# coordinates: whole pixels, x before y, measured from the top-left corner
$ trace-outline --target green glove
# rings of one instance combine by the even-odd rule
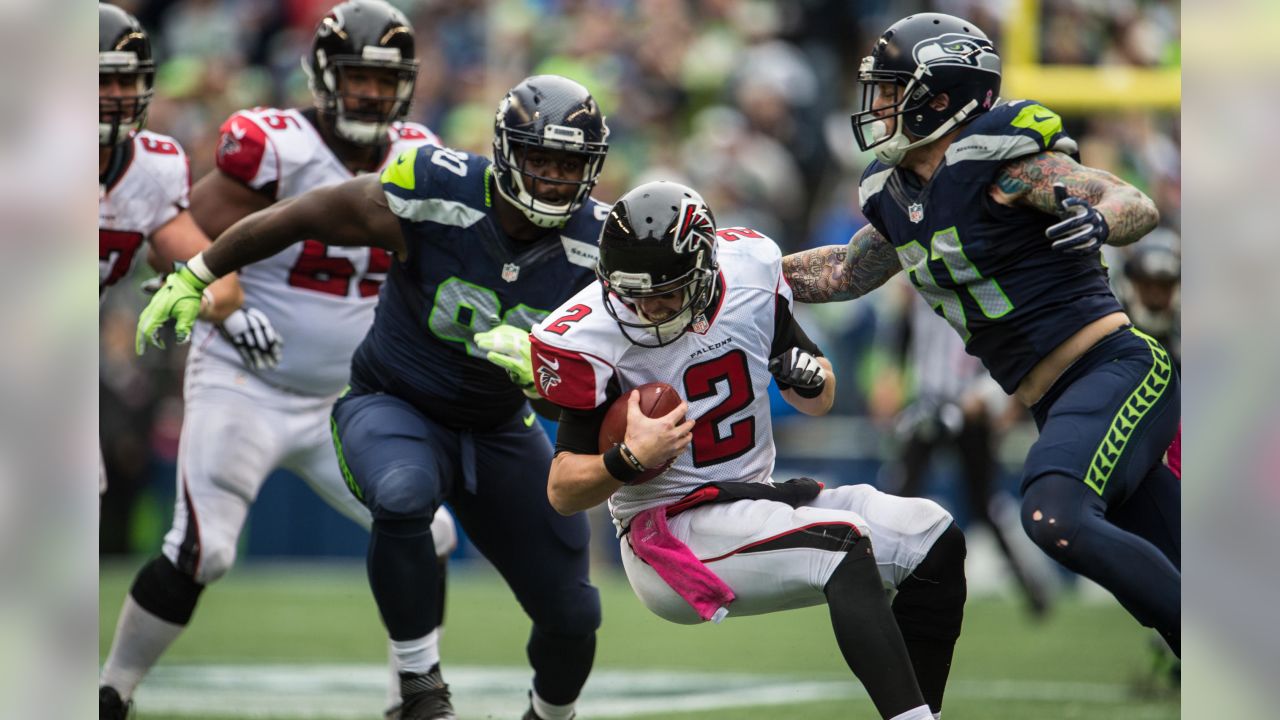
[[[136,353],[142,355],[147,341],[159,348],[164,348],[164,343],[158,337],[159,330],[171,319],[175,319],[175,333],[179,343],[187,342],[200,309],[202,293],[208,284],[201,280],[187,267],[183,266],[179,270],[168,275],[163,286],[158,290],[140,316],[135,339]]]
[[[487,351],[487,359],[507,372],[513,383],[520,387],[526,396],[536,400],[539,396],[533,382],[533,375],[531,363],[529,335],[527,331],[508,325],[499,325],[490,330],[475,334],[474,341],[481,350]]]

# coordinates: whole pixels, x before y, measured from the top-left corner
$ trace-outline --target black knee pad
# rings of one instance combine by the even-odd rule
[[[138,605],[166,622],[184,626],[189,622],[204,586],[180,571],[165,556],[157,556],[139,571],[129,593]]]
[[[371,482],[371,489],[365,491],[366,503],[375,519],[405,519],[425,517],[430,521],[439,505],[438,485],[429,478],[427,469],[419,465],[405,464],[387,468]]]
[[[876,566],[871,538],[857,535],[853,528],[849,528],[848,548],[844,557],[828,579],[823,589],[830,603],[833,592],[869,597],[873,594],[883,595],[884,587]]]
[[[573,587],[571,591],[558,593],[555,597],[548,597],[539,602],[540,607],[528,607],[527,609],[536,626],[544,632],[554,635],[572,637],[583,637],[593,634],[600,627],[602,620],[601,604],[598,591],[593,585],[584,584]]]
[[[959,637],[967,591],[964,563],[967,553],[964,535],[953,522],[936,541],[920,564],[899,586],[892,607],[904,638],[953,642]]]
[[[1025,491],[1021,509],[1021,518],[1024,530],[1033,542],[1051,557],[1060,562],[1069,561],[1073,550],[1073,542],[1084,519],[1084,503],[1082,493],[1091,492],[1081,481],[1062,475],[1046,475],[1032,482]]]

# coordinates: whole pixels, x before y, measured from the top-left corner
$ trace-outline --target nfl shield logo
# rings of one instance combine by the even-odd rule
[[[513,282],[517,280],[519,275],[520,267],[513,263],[505,263],[502,269],[501,278],[507,282]]]
[[[908,207],[909,219],[912,223],[919,223],[923,218],[924,212],[922,203],[913,203]]]
[[[709,329],[709,323],[704,314],[699,314],[692,324],[692,330],[698,334],[705,334]]]

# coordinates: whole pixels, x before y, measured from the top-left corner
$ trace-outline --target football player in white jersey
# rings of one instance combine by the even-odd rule
[[[189,213],[189,163],[178,141],[143,129],[153,92],[154,64],[148,35],[135,18],[114,5],[100,3],[99,74],[99,240],[100,250],[99,281],[100,303],[108,288],[127,276],[148,244],[147,257],[155,270],[164,271],[209,245],[209,240]],[[245,312],[239,310],[243,297],[237,278],[231,275],[205,289],[199,311],[201,319],[237,328],[244,322]],[[106,474],[100,458],[99,494],[106,491]]]
[[[716,230],[711,212],[697,192],[676,183],[652,182],[629,191],[613,206],[601,238],[597,280],[538,325],[532,334],[532,367],[541,394],[563,408],[548,488],[549,500],[562,514],[578,513],[606,500],[619,531],[624,568],[637,596],[652,612],[672,622],[690,624],[827,603],[841,651],[883,717],[907,720],[937,718],[965,600],[964,539],[947,512],[932,501],[889,496],[863,484],[826,489],[809,478],[775,484],[768,384],[776,380],[787,402],[808,415],[824,415],[832,406],[835,382],[831,366],[791,316],[791,290],[783,279],[780,250],[771,240],[746,227]],[[665,417],[649,418],[640,411],[636,393],[630,396],[624,442],[601,454],[596,443],[605,411],[621,394],[650,381],[674,386],[683,401]],[[669,465],[658,477],[644,482],[643,471]]]
[[[300,475],[328,504],[368,529],[371,515],[346,487],[328,426],[330,409],[347,382],[352,351],[367,332],[390,259],[384,249],[334,248],[300,237],[297,244],[272,258],[244,267],[240,275],[246,305],[259,312],[255,319],[289,339],[288,353],[281,354],[274,334],[262,337],[258,355],[267,361],[245,368],[238,343],[205,320],[197,323],[186,369],[184,423],[179,449],[177,498],[172,527],[165,537],[162,554],[141,569],[125,601],[101,679],[100,718],[123,717],[135,687],[189,622],[203,588],[229,571],[248,510],[268,474],[279,466]],[[408,112],[417,71],[413,31],[405,15],[381,0],[353,0],[336,5],[320,23],[305,63],[317,106],[309,110],[258,108],[236,112],[223,124],[216,169],[195,185],[191,211],[200,227],[214,238],[245,215],[316,188],[341,183],[361,173],[378,171],[403,150],[440,141],[428,128],[401,120]],[[456,545],[456,532],[448,512],[441,507],[432,524],[438,558],[442,561]],[[388,717],[399,717],[399,680],[392,671]]]

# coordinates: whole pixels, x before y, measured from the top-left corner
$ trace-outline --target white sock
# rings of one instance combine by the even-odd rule
[[[161,619],[144,609],[135,602],[131,595],[127,595],[119,617],[112,646],[100,677],[100,684],[114,688],[123,700],[129,700],[138,685],[167,649],[181,634],[185,626],[174,624]]]
[[[933,716],[927,704],[925,704],[907,711],[891,718],[888,720],[933,720]]]
[[[942,713],[940,712],[932,714],[933,720],[940,720]]]
[[[543,720],[571,720],[574,716],[575,704],[572,702],[566,705],[553,705],[540,698],[536,691],[531,691],[531,698],[532,706],[537,717]]]
[[[439,630],[433,630],[427,635],[417,639],[404,641],[390,640],[392,654],[396,670],[400,673],[412,673],[419,674],[428,672],[432,667],[440,662],[439,647]]]

